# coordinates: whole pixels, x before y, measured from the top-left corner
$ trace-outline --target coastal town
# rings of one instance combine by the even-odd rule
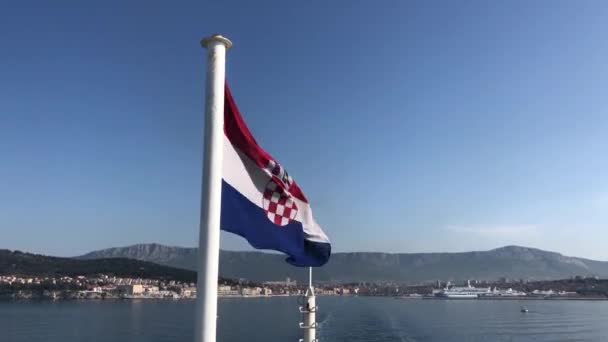
[[[503,278],[493,282],[470,280],[463,282],[439,281],[410,285],[389,282],[337,284],[326,283],[314,285],[316,294],[322,296],[385,296],[408,299],[592,299],[608,299],[608,281],[594,277],[577,276],[564,280],[540,281],[510,280]],[[77,299],[189,299],[196,298],[196,283],[183,281],[126,277],[120,277],[104,274],[93,276],[84,276],[32,277],[13,275],[0,275],[0,299],[50,299],[54,300]],[[218,297],[248,297],[301,296],[307,287],[287,277],[285,280],[258,283],[245,280],[222,279],[218,285]]]
[[[30,277],[14,275],[0,275],[0,299],[51,299],[55,300],[66,299],[185,299],[196,298],[196,283],[168,280],[148,279],[124,277],[117,277],[109,275],[100,274],[94,277],[80,276],[71,277],[67,276],[55,277]],[[296,281],[288,278],[284,281],[270,281],[262,283],[255,283],[243,280],[236,281],[224,280],[218,284],[218,297],[249,297],[302,295],[305,291],[304,287],[298,285]],[[322,289],[318,290],[321,295],[349,294],[351,290],[340,287],[332,290]]]

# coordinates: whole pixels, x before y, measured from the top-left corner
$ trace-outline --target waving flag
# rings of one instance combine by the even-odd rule
[[[244,237],[254,248],[281,251],[288,255],[287,262],[297,266],[321,266],[328,261],[331,251],[329,240],[318,224],[314,221],[311,208],[306,198],[294,180],[280,164],[260,147],[251,134],[241,116],[226,84],[225,89],[223,170],[222,178],[221,229]]]

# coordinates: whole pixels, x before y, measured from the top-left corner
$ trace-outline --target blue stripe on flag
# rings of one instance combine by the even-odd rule
[[[269,220],[263,209],[250,201],[229,184],[222,179],[221,229],[244,237],[252,246],[258,249],[269,249],[283,252],[289,256],[286,261],[296,266],[322,266],[328,261],[331,250],[330,243],[313,242],[305,239],[302,224],[296,221],[284,226],[278,226]],[[262,199],[260,194],[260,203]]]

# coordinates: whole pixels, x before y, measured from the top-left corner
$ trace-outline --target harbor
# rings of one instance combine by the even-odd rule
[[[476,287],[471,285],[470,281],[467,281],[466,286],[455,286],[448,282],[444,288],[438,289],[433,289],[430,294],[422,294],[414,293],[396,297],[402,299],[426,299],[449,300],[608,300],[605,295],[583,295],[576,291],[571,291],[547,289],[535,289],[528,292],[509,287],[505,288],[491,287]]]

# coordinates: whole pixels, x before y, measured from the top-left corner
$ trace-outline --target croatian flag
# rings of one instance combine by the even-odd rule
[[[243,120],[226,84],[225,90],[224,133],[221,216],[221,229],[244,237],[254,248],[281,251],[288,255],[287,262],[297,266],[322,266],[328,261],[331,251],[329,240],[318,224],[314,221],[311,208],[306,198],[294,180],[281,165],[258,145]]]

